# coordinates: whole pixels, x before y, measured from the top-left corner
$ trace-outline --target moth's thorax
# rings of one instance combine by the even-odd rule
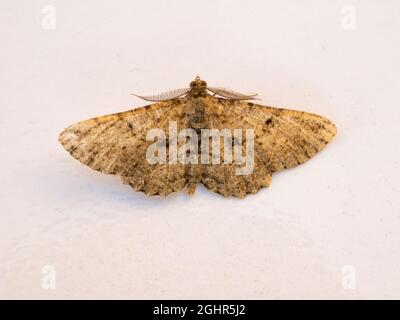
[[[186,113],[187,111],[189,127],[195,129],[204,128],[207,126],[206,121],[205,113],[206,111],[205,98],[201,96],[197,96],[197,97],[190,96],[189,98]]]
[[[190,96],[194,98],[202,97],[206,97],[207,95],[207,83],[204,81],[200,79],[201,78],[197,76],[195,80],[190,83],[190,87],[191,89],[189,93]]]

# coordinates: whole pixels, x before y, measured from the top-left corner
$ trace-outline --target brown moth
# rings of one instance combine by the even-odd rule
[[[285,169],[294,167],[308,160],[324,147],[336,135],[336,126],[325,117],[305,112],[264,106],[247,101],[256,99],[256,95],[247,95],[223,88],[208,87],[206,82],[197,77],[188,88],[179,89],[153,96],[139,96],[143,99],[156,103],[124,112],[99,117],[80,122],[65,129],[59,136],[59,141],[72,156],[92,169],[109,174],[115,174],[122,177],[123,182],[148,195],[158,195],[165,196],[178,191],[186,187],[188,193],[193,194],[197,184],[201,183],[207,188],[224,196],[234,196],[242,198],[270,185],[272,173]],[[253,162],[248,173],[237,173],[245,165],[240,155],[247,154]],[[210,131],[224,134],[214,140],[214,136],[201,135]],[[149,161],[150,150],[154,151],[158,147],[158,151],[154,152],[157,161]],[[160,129],[162,134],[150,136],[154,129]],[[200,134],[201,138],[191,139],[193,133]],[[185,131],[183,138],[178,134],[178,139],[173,135]],[[217,156],[213,153],[215,144],[217,148]]]

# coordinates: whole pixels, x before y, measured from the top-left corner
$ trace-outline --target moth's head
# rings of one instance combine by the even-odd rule
[[[206,94],[207,84],[205,81],[201,80],[199,76],[197,76],[194,81],[193,80],[190,84],[191,92],[192,96],[196,97],[201,96],[205,96]]]

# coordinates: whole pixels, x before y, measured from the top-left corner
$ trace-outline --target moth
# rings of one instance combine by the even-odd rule
[[[189,194],[194,194],[197,184],[202,184],[207,188],[226,197],[232,196],[242,198],[270,185],[273,173],[296,166],[305,162],[326,146],[337,133],[336,126],[326,118],[312,113],[265,106],[254,103],[257,98],[256,94],[244,94],[224,88],[208,86],[198,75],[188,88],[179,89],[151,96],[137,96],[143,99],[155,103],[127,111],[98,117],[79,122],[66,128],[59,136],[60,143],[77,160],[95,170],[105,173],[119,175],[123,181],[137,191],[141,191],[148,195],[166,196],[185,188]]]

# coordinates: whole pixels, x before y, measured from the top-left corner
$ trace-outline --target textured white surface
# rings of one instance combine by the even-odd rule
[[[0,201],[0,298],[400,298],[400,262],[398,249],[400,242],[399,152],[400,118],[399,95],[400,48],[398,38],[400,5],[398,1],[353,1],[357,20],[356,30],[346,29],[347,1],[127,1],[2,1],[0,17],[0,135],[2,143]],[[312,160],[299,167],[274,175],[271,187],[243,200],[225,199],[202,188],[192,198],[183,193],[166,199],[149,198],[120,183],[119,178],[92,171],[76,161],[58,145],[57,136],[63,128],[77,121],[146,104],[128,93],[150,94],[185,86],[198,74],[214,86],[225,86],[242,92],[259,92],[264,104],[305,110],[326,116],[338,125],[339,133],[329,146]],[[52,4],[56,10],[56,29],[42,30],[42,8]],[[52,265],[56,271],[56,289],[42,289],[42,267]],[[355,269],[356,285],[354,290],[344,290],[342,268],[348,265]]]

